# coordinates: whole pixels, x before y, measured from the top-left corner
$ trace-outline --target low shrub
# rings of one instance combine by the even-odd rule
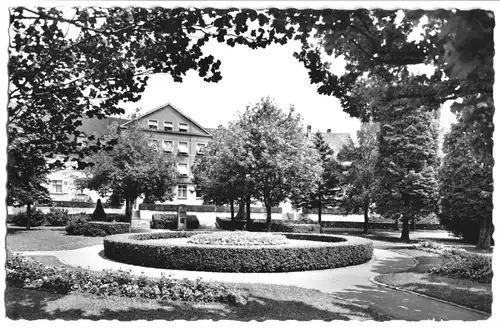
[[[128,223],[130,222],[130,218],[127,215],[123,214],[107,214],[108,222],[119,222]]]
[[[31,210],[30,226],[32,227],[36,227],[44,225],[46,222],[46,217],[44,213],[40,210],[36,209]],[[15,225],[20,226],[26,227],[27,223],[27,213],[25,212],[21,212],[17,214],[15,214],[13,220]]]
[[[318,241],[325,242],[312,245],[302,245],[290,244],[277,247],[263,246],[258,247],[186,244],[181,246],[170,244],[142,243],[140,240],[178,238],[188,238],[204,232],[188,231],[173,231],[167,232],[110,236],[104,239],[104,252],[106,257],[113,260],[134,265],[167,269],[220,272],[282,272],[329,269],[364,263],[371,259],[373,252],[372,242],[360,239],[347,239],[330,235],[302,234],[283,234],[289,239],[296,239]]]
[[[441,244],[432,242],[422,242],[415,246],[418,248],[436,253],[447,259],[445,263],[431,269],[430,272],[435,274],[444,275],[453,278],[465,279],[482,283],[491,283],[493,278],[492,259],[491,257],[470,253],[464,250],[445,246]]]
[[[173,230],[178,229],[177,220],[177,214],[154,214],[151,221],[150,225],[151,229],[168,229]],[[196,215],[187,215],[186,220],[186,229],[190,230],[199,229],[200,225],[199,221]]]
[[[70,221],[70,222],[66,227],[66,232],[71,235],[76,235],[93,236],[91,237],[100,236],[105,236],[114,234],[129,233],[129,223],[109,222],[87,221],[88,216],[79,216]]]
[[[77,215],[73,216],[68,224],[65,228],[66,232],[71,235],[83,235],[88,222],[88,216],[86,215]]]
[[[176,280],[163,276],[159,279],[149,279],[145,276],[135,277],[131,275],[129,271],[121,271],[106,270],[101,274],[97,274],[84,270],[69,270],[64,268],[48,267],[33,259],[7,251],[6,276],[6,282],[9,286],[33,289],[43,289],[66,295],[71,292],[80,292],[106,296],[114,295],[128,297],[136,297],[163,300],[177,300],[191,302],[217,302],[242,305],[246,303],[247,296],[243,291],[229,288],[225,285],[218,283],[205,282],[200,279],[194,281],[186,280]]]
[[[284,222],[282,223],[278,223],[273,226],[273,231],[278,232],[300,233],[321,233],[321,227],[318,223],[312,224],[301,224]]]
[[[196,244],[215,245],[239,245],[243,246],[266,245],[280,245],[288,243],[288,239],[283,235],[279,235],[266,233],[246,232],[242,231],[240,232],[218,232],[203,234],[198,234],[191,237],[188,241],[188,243]]]
[[[104,236],[117,234],[128,233],[129,231],[129,223],[113,222],[88,222],[86,226],[83,231],[83,236]]]
[[[45,215],[46,217],[46,224],[52,226],[66,226],[69,222],[71,218],[67,210],[60,209],[52,207],[50,210],[50,212]]]

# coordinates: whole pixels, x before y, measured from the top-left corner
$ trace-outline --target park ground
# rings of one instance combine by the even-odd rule
[[[371,239],[377,252],[390,251],[413,260],[414,264],[403,266],[387,263],[386,268],[376,271],[379,275],[364,287],[363,297],[353,292],[302,287],[300,282],[293,286],[283,284],[227,282],[227,284],[247,290],[250,299],[245,306],[236,306],[214,303],[209,304],[135,299],[119,297],[103,297],[87,294],[60,295],[44,291],[8,287],[5,292],[6,316],[11,319],[62,319],[71,320],[84,319],[153,320],[157,319],[172,320],[236,320],[240,321],[289,320],[375,320],[380,321],[393,319],[418,320],[418,313],[409,314],[408,318],[397,317],[401,311],[393,311],[375,302],[382,292],[405,295],[401,302],[413,300],[428,304],[429,299],[396,291],[376,284],[380,283],[447,301],[452,304],[441,304],[443,309],[447,307],[462,314],[470,309],[478,310],[470,320],[486,319],[491,311],[492,293],[490,284],[483,284],[462,279],[454,279],[426,273],[431,267],[443,263],[444,259],[435,254],[411,248],[418,241],[429,240],[475,252],[473,245],[468,245],[451,236],[445,231],[417,231],[412,233],[413,242],[409,244],[398,242],[399,231],[371,231],[367,236],[354,229],[326,229],[326,233],[357,235]],[[6,242],[8,249],[19,252],[35,251],[44,254],[31,256],[46,265],[74,268],[62,262],[55,256],[46,255],[54,252],[80,249],[91,246],[102,245],[102,237],[71,236],[66,234],[63,227],[38,227],[28,231],[21,227],[8,226]],[[398,304],[394,307],[411,308],[412,304]],[[481,252],[485,256],[491,256],[492,252]],[[466,308],[453,307],[453,302]],[[452,314],[443,318],[454,318]]]

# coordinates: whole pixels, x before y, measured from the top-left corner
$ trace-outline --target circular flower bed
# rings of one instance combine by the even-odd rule
[[[350,237],[349,238],[320,234],[306,234],[282,233],[290,243],[279,245],[265,245],[249,247],[248,245],[222,245],[164,242],[160,241],[176,238],[200,238],[200,240],[215,238],[207,236],[214,233],[194,231],[172,231],[170,232],[125,234],[106,237],[104,241],[104,255],[109,259],[130,264],[156,268],[200,271],[223,272],[283,272],[328,269],[342,267],[364,263],[370,260],[373,254],[373,247],[371,242],[363,239]]]
[[[209,245],[238,245],[245,246],[268,245],[281,245],[286,244],[289,242],[286,236],[278,234],[239,231],[237,232],[218,232],[194,235],[188,239],[187,243]]]

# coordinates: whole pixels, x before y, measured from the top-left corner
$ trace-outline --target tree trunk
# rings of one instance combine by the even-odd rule
[[[363,233],[366,234],[368,233],[368,228],[369,216],[369,212],[368,208],[364,208],[364,220]]]
[[[266,208],[266,231],[269,232],[271,231],[271,207],[267,202],[265,206]]]
[[[396,215],[394,226],[394,230],[397,231],[399,230],[399,216],[400,218],[399,214],[397,217]]]
[[[27,204],[26,215],[26,230],[30,230],[31,212],[31,204],[29,203]]]
[[[489,250],[489,249],[491,245],[491,238],[493,230],[492,221],[492,220],[491,216],[487,218],[483,218],[480,223],[479,239],[476,245],[477,250],[478,249],[485,250]]]
[[[320,200],[318,210],[318,222],[321,227],[322,219],[322,205]]]
[[[236,219],[239,220],[246,220],[245,202],[241,200],[239,201],[238,202],[238,211],[236,215]]]
[[[410,230],[412,231],[415,231],[416,229],[416,222],[415,218],[412,218],[411,222],[411,226]]]
[[[246,214],[247,228],[248,230],[248,226],[252,223],[251,218],[251,208],[250,206],[251,204],[249,196],[246,200],[245,204],[246,206]]]
[[[231,223],[234,224],[235,217],[234,212],[234,200],[231,200],[230,202],[231,218]]]
[[[409,218],[403,215],[403,220],[402,218],[403,224],[401,237],[400,239],[405,242],[410,241],[409,232]]]
[[[125,214],[129,221],[129,234],[131,231],[132,217],[132,213],[131,208],[132,202],[130,199],[126,198],[125,205]]]

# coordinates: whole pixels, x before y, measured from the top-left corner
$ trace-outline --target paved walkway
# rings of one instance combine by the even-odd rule
[[[160,277],[162,273],[178,279],[186,278],[193,279],[200,277],[207,281],[214,281],[238,283],[255,283],[289,285],[319,290],[326,293],[332,293],[336,296],[350,301],[361,306],[368,307],[385,314],[398,320],[485,320],[488,316],[459,307],[432,300],[424,297],[375,285],[369,279],[380,274],[402,271],[413,267],[416,263],[412,257],[400,254],[384,249],[374,249],[374,257],[370,262],[360,265],[336,269],[285,273],[225,273],[170,270],[159,269],[136,266],[112,261],[103,256],[103,245],[98,245],[75,250],[39,252],[21,252],[26,255],[50,255],[55,256],[63,262],[71,266],[87,268],[97,271],[105,269],[120,269],[131,270],[132,274],[139,275],[143,273],[151,277]]]

